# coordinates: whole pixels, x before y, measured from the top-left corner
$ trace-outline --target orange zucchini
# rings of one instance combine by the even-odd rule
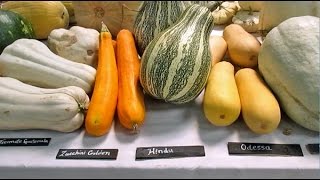
[[[145,111],[144,96],[142,88],[139,81],[140,67],[140,60],[137,51],[135,43],[133,34],[129,30],[123,29],[117,35],[117,40],[116,38],[117,46],[117,62],[118,68],[119,86],[118,97],[117,112],[119,121],[121,125],[128,129],[131,129],[135,131],[144,124],[145,116]]]
[[[110,130],[113,120],[117,104],[118,90],[118,74],[116,60],[112,42],[112,36],[107,27],[103,24],[99,40],[99,46],[98,63],[97,68],[94,88],[85,121],[85,128],[87,133],[93,136],[101,136],[105,134]]]

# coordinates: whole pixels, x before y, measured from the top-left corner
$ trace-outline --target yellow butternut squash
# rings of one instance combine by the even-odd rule
[[[224,29],[223,33],[223,37],[227,43],[229,55],[230,55],[230,59],[232,64],[242,67],[247,68],[245,67],[252,68],[253,68],[257,66],[258,62],[258,56],[260,49],[261,45],[257,38],[245,31],[244,28],[237,24],[230,24]]]
[[[241,105],[239,95],[234,76],[234,68],[232,64],[223,60],[222,62],[219,62],[212,67],[206,87],[204,96],[203,107],[206,118],[214,125],[219,126],[226,126],[230,125],[237,120],[240,114],[241,110]]]
[[[267,86],[261,77],[258,72],[250,68],[242,68],[235,74],[235,78],[239,93],[241,102],[241,109],[243,118],[248,127],[255,133],[260,134],[265,134],[273,132],[278,126],[280,122],[281,116],[280,108],[279,104],[277,100],[271,91]]]
[[[209,44],[211,56],[212,64],[213,67],[216,63],[221,62],[224,57],[227,51],[227,44],[223,37],[221,36],[215,35],[211,35],[209,39]]]

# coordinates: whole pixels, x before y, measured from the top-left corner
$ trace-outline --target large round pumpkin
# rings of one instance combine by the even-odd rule
[[[75,19],[78,26],[95,29],[100,32],[101,28],[101,22],[103,21],[107,26],[113,36],[116,37],[117,33],[122,29],[127,29],[133,32],[133,25],[137,14],[141,5],[142,1],[72,1],[73,6],[75,15]]]
[[[319,114],[320,71],[319,56],[319,18],[311,16],[301,16],[299,17],[294,17],[286,20],[269,32],[262,44],[258,59],[258,66],[260,71],[268,84],[277,96],[280,102],[282,108],[290,118],[302,126],[311,130],[320,131]]]

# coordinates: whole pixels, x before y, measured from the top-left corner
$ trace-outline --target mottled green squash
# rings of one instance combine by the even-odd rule
[[[179,17],[187,7],[191,5],[191,1],[144,1],[136,17],[133,29],[139,53],[142,56],[143,53],[148,44],[162,31],[167,28],[171,25],[175,23]]]
[[[198,96],[204,88],[211,68],[211,57],[209,49],[209,37],[213,27],[213,18],[210,11],[207,7],[201,6],[197,4],[193,4],[186,9],[177,22],[156,36],[147,47],[142,57],[141,62],[140,81],[145,91],[155,98],[165,100],[163,101],[179,104],[190,102]]]

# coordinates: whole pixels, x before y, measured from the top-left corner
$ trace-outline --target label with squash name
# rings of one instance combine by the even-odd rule
[[[307,144],[306,147],[310,154],[319,154],[319,147],[320,145],[318,144]]]
[[[138,147],[136,150],[136,160],[156,159],[173,158],[190,157],[194,157],[205,156],[205,153],[204,146],[158,146],[156,147]]]
[[[56,156],[56,159],[105,159],[116,160],[117,158],[118,153],[118,149],[59,149],[59,151]]]
[[[228,145],[228,150],[230,155],[263,155],[284,156],[303,156],[303,153],[300,145],[298,144],[282,144],[262,143],[255,143],[235,142],[229,142]]]
[[[0,138],[0,146],[48,146],[50,142],[51,138]]]

